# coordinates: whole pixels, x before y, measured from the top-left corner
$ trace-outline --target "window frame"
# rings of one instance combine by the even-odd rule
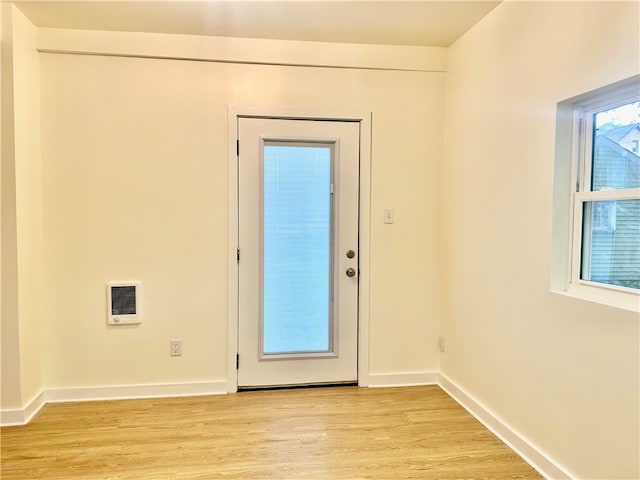
[[[568,283],[566,293],[582,298],[640,312],[640,290],[581,279],[581,274],[585,247],[583,243],[585,205],[590,202],[628,200],[640,199],[640,188],[592,190],[593,145],[594,135],[594,114],[630,103],[640,101],[640,90],[638,82],[640,75],[626,81],[585,94],[572,100],[568,101],[573,111],[571,124],[573,135],[571,150],[572,181],[573,189],[570,196],[571,213],[570,217],[571,237],[570,242]]]

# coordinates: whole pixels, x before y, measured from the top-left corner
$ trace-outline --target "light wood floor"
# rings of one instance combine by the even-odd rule
[[[1,433],[2,480],[73,479],[320,479],[503,479],[510,478],[529,479],[543,478],[436,386],[421,387],[377,389],[341,387],[250,392],[218,396],[57,404],[48,404],[28,426],[2,428]]]

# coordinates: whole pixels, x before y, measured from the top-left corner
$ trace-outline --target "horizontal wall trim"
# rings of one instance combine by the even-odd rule
[[[439,378],[438,384],[442,389],[489,430],[547,479],[571,479],[577,477],[568,473],[566,469],[562,467],[496,415],[465,391],[451,381],[444,374],[438,374]]]
[[[318,42],[239,38],[157,33],[98,31],[45,28],[38,28],[37,33],[37,50],[44,53],[57,53],[133,57],[269,65],[409,71],[424,72],[446,72],[447,49],[442,47],[346,44]]]
[[[152,398],[182,397],[227,394],[227,381],[221,381],[217,382],[201,382],[164,384],[85,387],[46,389],[39,394],[23,409],[4,410],[0,412],[0,426],[26,425],[36,415],[45,404],[52,403],[94,401]]]
[[[7,426],[21,425],[29,423],[25,421],[25,411],[21,409],[7,409],[0,412],[0,426],[4,427]]]
[[[227,393],[227,381],[206,382],[163,384],[88,387],[70,388],[50,389],[46,391],[46,399],[47,403],[125,399],[150,398],[180,397],[223,394]]]
[[[430,385],[437,384],[439,379],[437,372],[407,372],[403,373],[377,374],[369,374],[368,379],[368,387],[373,388],[394,387],[409,386]]]
[[[24,425],[30,422],[33,417],[39,412],[46,403],[46,391],[42,391],[34,397],[27,405],[24,409],[20,409],[4,410],[0,412],[0,426],[7,426]]]

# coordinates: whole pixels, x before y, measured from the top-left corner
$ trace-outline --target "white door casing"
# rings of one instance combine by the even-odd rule
[[[228,278],[229,298],[228,311],[227,392],[235,392],[238,388],[238,371],[236,367],[236,355],[239,350],[239,326],[238,321],[239,309],[239,265],[236,259],[236,249],[239,244],[238,203],[238,157],[237,152],[238,126],[241,118],[279,119],[348,122],[358,124],[359,160],[359,168],[357,182],[360,186],[357,201],[359,205],[359,216],[357,220],[359,228],[358,250],[359,288],[356,307],[358,316],[356,337],[357,351],[357,380],[359,386],[368,386],[369,382],[369,262],[371,167],[371,112],[343,112],[278,109],[270,109],[251,107],[230,107],[228,112],[229,126],[228,144],[229,154],[229,265]],[[336,250],[336,254],[345,255],[341,245]],[[314,383],[306,380],[301,383]],[[335,269],[342,274],[341,269]]]

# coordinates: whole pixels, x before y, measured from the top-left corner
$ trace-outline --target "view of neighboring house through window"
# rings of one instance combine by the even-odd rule
[[[574,221],[574,281],[591,282],[614,288],[640,290],[640,157],[638,153],[638,143],[640,139],[640,104],[637,88],[630,98],[621,99],[613,95],[593,99],[593,103],[578,109],[578,123],[581,150],[578,163],[580,172],[575,200]]]

